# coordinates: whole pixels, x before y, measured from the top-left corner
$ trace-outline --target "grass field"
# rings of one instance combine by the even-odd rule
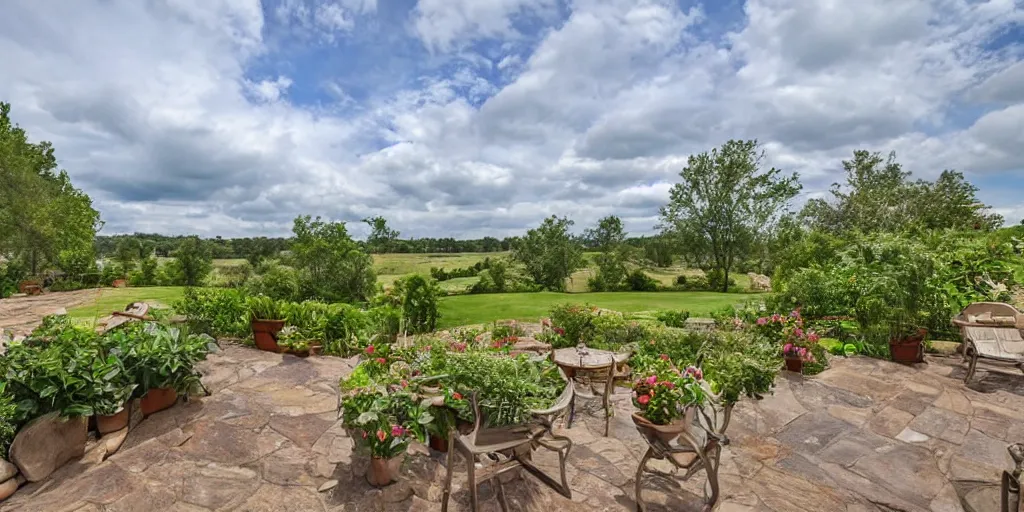
[[[89,303],[69,309],[68,314],[74,319],[88,320],[108,316],[111,312],[123,310],[130,302],[144,301],[156,306],[164,306],[169,307],[182,296],[185,287],[141,287],[139,288],[104,288],[95,290],[95,299]]]
[[[482,323],[510,319],[535,321],[548,313],[552,306],[568,302],[593,305],[622,312],[636,312],[666,309],[685,309],[696,315],[706,314],[719,308],[742,303],[752,296],[744,294],[728,294],[708,292],[621,292],[574,294],[547,292],[534,293],[467,295],[446,297],[440,300],[441,319],[439,328]],[[108,288],[96,290],[94,301],[68,310],[73,319],[85,321],[103,317],[136,301],[146,301],[156,305],[170,306],[183,295],[184,287],[147,287],[143,288]]]
[[[476,324],[508,319],[535,321],[546,315],[553,305],[564,303],[583,303],[627,313],[667,309],[682,309],[690,311],[694,315],[705,315],[720,308],[743,303],[753,295],[706,292],[618,292],[574,294],[547,292],[536,293],[467,295],[447,297],[441,300],[439,329],[463,325]]]

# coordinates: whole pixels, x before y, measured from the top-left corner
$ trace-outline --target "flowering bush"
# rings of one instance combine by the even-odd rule
[[[598,316],[596,307],[573,304],[562,304],[554,307],[551,311],[552,330],[560,337],[560,344],[551,343],[557,348],[576,346],[581,342],[588,343],[594,335],[594,319]]]
[[[805,328],[804,321],[798,308],[787,315],[774,314],[769,317],[759,317],[756,322],[758,331],[773,340],[778,340],[783,343],[782,351],[785,357],[802,359],[806,362],[812,362],[816,360],[812,350],[817,344],[820,338],[816,332]]]
[[[387,387],[367,387],[354,390],[342,398],[341,413],[345,425],[354,431],[357,444],[367,447],[372,457],[391,458],[404,453],[412,439],[426,440],[426,427],[434,420],[433,416],[419,404],[406,385],[395,384]]]
[[[634,383],[632,396],[634,405],[640,410],[640,415],[652,423],[659,425],[667,425],[684,416],[686,408],[695,405],[699,405],[703,403],[705,396],[704,390],[700,383],[703,378],[703,373],[701,369],[690,366],[681,372],[674,368],[659,375],[653,374],[640,378]]]

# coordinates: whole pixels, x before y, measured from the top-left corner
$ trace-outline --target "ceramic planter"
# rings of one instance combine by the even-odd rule
[[[636,412],[632,413],[632,419],[636,426],[652,430],[656,436],[666,443],[669,443],[687,429],[688,420],[691,421],[694,413],[692,408],[687,410],[686,417],[677,419],[668,425],[658,425],[651,422]]]
[[[803,361],[800,357],[785,356],[784,358],[786,369],[791,372],[802,373]]]
[[[173,406],[177,400],[177,392],[172,388],[160,388],[156,389],[150,389],[142,398],[140,402],[140,407],[143,414],[145,416],[164,410]]]
[[[95,419],[96,423],[96,427],[99,434],[103,435],[121,430],[128,426],[129,418],[129,410],[123,406],[118,412],[110,415],[96,415]]]
[[[403,457],[400,456],[389,459],[378,457],[372,457],[366,475],[367,480],[373,487],[383,487],[389,485],[398,479],[398,475],[402,459]]]
[[[251,328],[253,332],[255,344],[261,350],[280,353],[282,351],[277,342],[276,334],[284,328],[285,320],[273,320],[253,319],[251,322]]]
[[[889,345],[892,361],[903,364],[913,364],[923,361],[923,352],[922,337],[914,336],[900,340],[891,340]]]

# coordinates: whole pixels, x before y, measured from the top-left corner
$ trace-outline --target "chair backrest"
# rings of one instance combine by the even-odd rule
[[[969,323],[980,323],[978,320],[979,317],[990,319],[1007,318],[1013,318],[1015,326],[1019,329],[1024,327],[1024,315],[1011,305],[1003,303],[993,302],[979,302],[971,304],[964,309],[957,318],[958,322]],[[987,322],[991,325],[991,321]]]

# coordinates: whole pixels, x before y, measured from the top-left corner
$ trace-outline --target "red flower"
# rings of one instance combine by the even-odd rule
[[[396,425],[392,425],[391,432],[392,437],[401,437],[405,432],[405,428],[400,425],[394,424]]]
[[[362,431],[362,438],[365,439],[368,437],[368,433],[366,431]]]
[[[375,353],[375,348],[372,344],[365,349],[365,353],[369,355],[371,355]]]
[[[642,405],[646,405],[648,404],[650,400],[650,396],[646,395],[640,395],[637,399],[638,403]]]
[[[455,392],[452,394],[452,398],[456,400],[462,400],[463,398],[461,394],[457,392]]]
[[[376,434],[376,436],[380,442],[382,442],[386,439],[387,435],[383,430],[378,430]]]
[[[408,387],[409,384],[408,381],[403,379],[400,382],[401,387],[404,388]]]
[[[382,365],[387,363],[387,361],[385,358],[381,357],[382,358],[377,358],[376,361],[378,364],[382,364]]]
[[[660,354],[660,359],[664,361],[669,361],[670,359],[668,355],[666,354]]]

